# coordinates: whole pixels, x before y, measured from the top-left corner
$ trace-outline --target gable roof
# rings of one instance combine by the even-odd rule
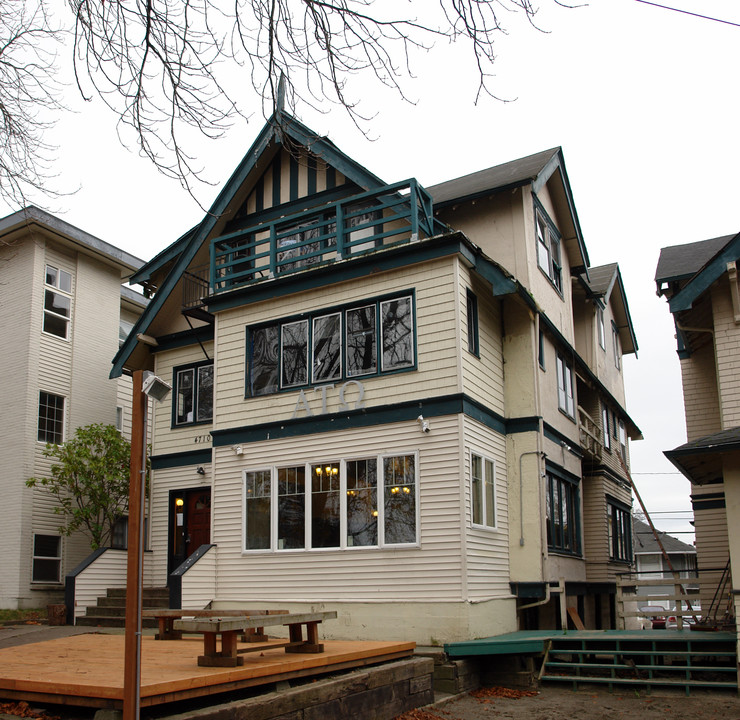
[[[690,309],[698,298],[717,280],[727,271],[727,263],[740,260],[740,234],[730,237],[729,241],[718,249],[716,253],[694,274],[684,287],[669,300],[669,308],[672,313]]]
[[[732,239],[734,234],[687,244],[672,246],[661,249],[658,264],[656,271],[655,280],[659,287],[664,283],[677,281],[683,279],[688,279],[698,272],[706,263]]]
[[[566,206],[571,225],[572,237],[565,237],[563,242],[570,253],[578,257],[577,267],[588,268],[589,262],[588,254],[584,243],[561,148],[556,147],[435,185],[427,189],[434,201],[435,210],[476,199],[512,188],[530,185],[536,195],[554,176],[560,180],[560,196]]]
[[[225,214],[231,207],[239,190],[263,157],[272,155],[287,144],[298,144],[340,171],[346,178],[367,190],[383,187],[386,183],[341,151],[328,139],[317,134],[288,114],[280,111],[269,119],[200,223],[182,236],[148,263],[132,278],[132,282],[145,282],[158,270],[165,268],[168,263],[173,263],[160,287],[113,360],[112,377],[118,377],[131,356],[138,348],[140,352],[146,349],[138,339],[138,335],[145,333],[202,245],[207,241]]]
[[[662,554],[661,549],[649,525],[636,517],[633,517],[633,549],[635,554]],[[692,545],[683,542],[667,533],[657,530],[661,543],[668,554],[696,554],[696,548]]]
[[[588,268],[588,276],[584,273],[579,277],[592,297],[599,298],[605,307],[612,301],[615,324],[618,330],[623,353],[636,353],[638,349],[635,332],[619,267],[617,263],[612,263],[601,266]]]

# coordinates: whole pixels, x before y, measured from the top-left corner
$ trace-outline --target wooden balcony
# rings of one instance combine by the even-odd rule
[[[596,461],[600,461],[603,453],[602,432],[601,428],[587,412],[580,406],[578,406],[579,424],[579,439],[581,448],[589,458]]]
[[[430,196],[416,181],[412,179],[294,214],[268,221],[216,238],[211,242],[209,267],[205,268],[190,268],[184,277],[183,311],[191,315],[207,308],[206,297],[249,285],[355,258],[400,244],[420,240],[433,234],[433,204]]]

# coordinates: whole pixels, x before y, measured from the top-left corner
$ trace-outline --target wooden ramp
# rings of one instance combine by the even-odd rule
[[[413,655],[414,642],[324,641],[324,652],[307,655],[286,654],[281,648],[250,652],[245,657],[244,665],[232,668],[198,667],[197,660],[203,649],[203,640],[199,637],[168,641],[157,641],[146,636],[142,640],[141,707],[145,707],[292,679],[365,666]],[[0,650],[0,698],[103,708],[121,708],[123,695],[124,635],[86,634],[13,647]]]

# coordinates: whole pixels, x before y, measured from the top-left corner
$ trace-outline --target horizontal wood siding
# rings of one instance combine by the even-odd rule
[[[116,550],[108,549],[102,554],[90,565],[75,577],[74,618],[80,617],[85,614],[86,607],[95,605],[98,597],[105,596],[107,588],[126,588],[126,576],[127,554],[126,550]]]
[[[362,429],[265,442],[247,446],[243,455],[237,456],[228,448],[217,448],[215,454],[213,510],[214,541],[218,546],[218,569],[216,595],[219,600],[256,600],[329,602],[342,600],[361,601],[422,600],[432,597],[442,600],[459,600],[462,595],[459,470],[460,466],[457,416],[434,418],[431,433],[421,434],[416,422],[391,424],[376,428],[372,432]],[[394,549],[358,548],[354,549],[244,553],[243,548],[243,470],[270,468],[274,464],[297,464],[374,456],[378,454],[418,452],[419,472],[420,546]]]
[[[211,547],[182,577],[182,588],[181,599],[183,608],[194,609],[202,609],[208,606],[214,599],[214,590],[216,586],[217,554],[217,547]]]
[[[504,412],[504,380],[502,334],[501,306],[499,301],[494,297],[490,286],[463,269],[460,286],[459,303],[462,319],[459,324],[461,329],[461,349],[463,381],[463,391],[486,406],[503,416]],[[479,357],[468,351],[468,326],[466,312],[467,293],[468,289],[477,297],[478,311]]]
[[[455,260],[444,259],[407,269],[370,276],[361,283],[341,283],[313,291],[220,313],[217,326],[218,359],[216,409],[216,425],[219,429],[271,422],[292,417],[299,398],[299,390],[282,392],[259,398],[245,398],[246,326],[294,316],[298,308],[305,312],[336,307],[363,300],[371,301],[380,296],[413,290],[417,293],[415,310],[418,370],[359,379],[365,388],[365,406],[380,406],[410,399],[429,397],[431,387],[434,395],[444,395],[457,391],[457,320],[454,275]],[[315,415],[321,410],[321,394],[309,388],[303,392]],[[327,412],[339,410],[338,389],[340,383],[327,394]],[[357,396],[354,390],[348,394],[348,403],[353,406]]]
[[[511,593],[509,583],[509,539],[508,486],[506,456],[506,437],[467,417],[463,419],[464,433],[464,467],[462,472],[465,507],[464,519],[466,543],[465,561],[467,572],[467,599],[474,601],[483,599],[508,597]],[[495,463],[496,523],[496,529],[473,527],[472,518],[471,474],[471,452],[492,459]]]

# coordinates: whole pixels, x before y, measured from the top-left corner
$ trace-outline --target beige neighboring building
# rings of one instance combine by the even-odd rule
[[[424,190],[414,179],[389,185],[297,121],[282,114],[267,123],[202,222],[145,265],[132,279],[151,291],[152,300],[115,360],[113,374],[148,368],[173,385],[172,397],[154,409],[151,508],[145,574],[150,585],[169,585],[171,606],[331,608],[340,616],[325,628],[326,637],[408,639],[427,644],[492,635],[523,628],[559,626],[566,606],[575,607],[589,628],[615,627],[615,574],[632,566],[631,492],[619,459],[629,464],[629,440],[641,435],[625,409],[622,358],[637,348],[618,265],[593,268],[588,260],[560,148],[553,149]]]
[[[140,294],[120,284],[143,264],[140,260],[33,206],[0,219],[0,304],[2,308],[3,341],[0,351],[4,371],[0,426],[0,455],[3,471],[0,489],[3,498],[0,537],[4,546],[0,590],[0,608],[34,608],[62,600],[65,574],[90,554],[89,540],[80,535],[61,537],[58,531],[60,517],[54,514],[54,500],[43,488],[29,489],[24,480],[49,473],[50,461],[41,454],[47,442],[63,442],[80,426],[95,422],[118,423],[120,428],[130,427],[130,379],[109,380],[111,361],[123,338],[142,312],[146,301]]]
[[[740,235],[729,235],[694,243],[664,248],[661,252],[655,278],[659,295],[665,296],[674,319],[682,376],[687,435],[687,443],[664,453],[691,482],[691,496],[694,513],[696,545],[703,618],[735,621],[740,597],[734,578],[740,578],[740,395],[740,290],[737,267],[740,256]]]

